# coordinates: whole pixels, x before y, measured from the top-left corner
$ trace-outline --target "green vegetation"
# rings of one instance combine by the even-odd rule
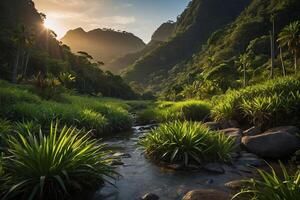
[[[76,126],[80,128],[84,128],[88,130],[93,129],[97,135],[101,135],[105,133],[109,133],[127,130],[131,128],[133,120],[128,111],[130,106],[120,100],[105,98],[101,98],[82,96],[68,93],[64,93],[57,97],[57,100],[44,100],[34,93],[35,89],[29,86],[21,85],[23,86],[18,86],[2,81],[0,83],[0,101],[1,105],[0,112],[0,116],[15,121],[34,121],[40,124],[44,127],[47,127],[52,120],[57,119],[61,121],[61,122],[70,126]]]
[[[96,186],[103,183],[107,177],[114,178],[115,173],[112,168],[108,165],[111,160],[107,156],[104,150],[104,146],[99,144],[97,140],[90,139],[90,133],[83,133],[74,128],[63,127],[62,129],[58,129],[58,125],[51,124],[49,133],[28,132],[20,132],[15,135],[8,135],[6,141],[8,147],[5,151],[5,156],[1,159],[4,173],[3,182],[1,186],[0,195],[4,199],[19,198],[34,199],[38,198],[45,199],[61,199],[71,194],[70,192]]]
[[[140,141],[140,144],[144,147],[147,154],[154,159],[161,159],[171,163],[178,163],[187,166],[192,163],[203,164],[206,162],[211,162],[216,161],[225,162],[230,161],[231,157],[229,153],[233,152],[234,146],[234,140],[219,132],[211,131],[205,126],[197,122],[182,122],[176,121],[162,124],[156,129],[149,133],[145,138]]]
[[[211,105],[209,102],[197,100],[188,100],[190,101],[176,102],[166,102],[168,101],[157,102],[150,104],[144,109],[137,112],[137,121],[142,124],[153,122],[164,122],[178,120],[204,121],[204,120],[209,118],[210,115]]]
[[[282,171],[281,175],[274,170],[270,165],[271,173],[263,170],[258,170],[259,176],[259,180],[253,179],[246,181],[248,188],[244,189],[239,193],[235,195],[233,199],[237,199],[237,197],[244,196],[251,200],[281,200],[300,199],[300,189],[299,191],[300,183],[300,170],[293,174],[289,173],[282,163],[280,163]]]
[[[224,120],[233,119],[241,123],[251,123],[258,126],[268,127],[278,125],[284,124],[284,122],[297,125],[299,121],[298,114],[300,106],[300,81],[299,76],[292,76],[294,77],[279,78],[274,80],[268,81],[265,83],[247,87],[246,89],[228,91],[227,93],[216,98],[214,104],[212,111],[212,114],[215,120],[219,121]]]

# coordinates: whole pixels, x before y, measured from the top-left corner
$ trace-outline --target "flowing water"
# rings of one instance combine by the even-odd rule
[[[224,184],[229,181],[245,178],[247,175],[230,166],[225,166],[226,173],[222,174],[212,173],[204,170],[195,172],[187,171],[176,171],[160,167],[156,165],[144,157],[142,149],[140,149],[136,142],[145,134],[147,134],[147,129],[152,126],[148,126],[144,127],[133,127],[132,131],[127,133],[121,134],[105,141],[114,151],[131,155],[121,159],[124,164],[116,167],[117,172],[123,176],[120,179],[116,181],[116,188],[108,185],[97,191],[92,200],[135,200],[141,198],[146,193],[153,193],[158,195],[163,200],[179,200],[183,197],[185,193],[193,189],[206,188],[211,188],[225,190]]]

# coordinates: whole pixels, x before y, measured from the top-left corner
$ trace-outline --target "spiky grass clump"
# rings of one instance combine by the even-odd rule
[[[297,75],[292,77],[280,78],[274,80],[265,82],[265,83],[247,87],[245,89],[229,91],[224,95],[219,97],[214,103],[212,114],[215,120],[233,119],[243,123],[247,122],[249,124],[251,123],[257,126],[267,127],[281,125],[285,123],[294,124],[299,121],[298,113],[300,108],[300,79]]]
[[[140,141],[140,144],[144,147],[147,154],[154,159],[161,159],[170,163],[178,163],[183,164],[186,166],[191,163],[195,163],[202,164],[215,161],[224,162],[230,161],[231,158],[230,153],[232,153],[234,149],[234,141],[232,138],[228,137],[221,133],[209,130],[209,129],[201,123],[184,121],[185,122],[176,121],[174,122],[169,122],[161,125],[156,129],[149,133],[145,138]]]
[[[108,164],[111,160],[107,156],[104,150],[104,146],[99,144],[97,140],[91,139],[88,133],[82,133],[74,128],[63,127],[60,131],[57,125],[51,125],[49,134],[45,135],[41,132],[38,134],[30,132],[30,131],[7,137],[7,146],[8,144],[7,154],[3,159],[3,169],[6,176],[2,188],[4,191],[3,199],[9,198],[42,199],[61,199],[69,195],[71,191],[83,190],[89,187],[93,187],[104,183],[106,177],[114,178],[115,172]]]
[[[295,174],[291,175],[287,170],[285,166],[280,162],[281,170],[282,170],[283,178],[270,166],[272,172],[270,173],[264,170],[258,170],[259,176],[260,176],[258,180],[254,179],[247,181],[245,185],[248,185],[248,188],[244,189],[232,198],[235,199],[238,197],[245,197],[251,200],[293,200],[300,199],[300,169]]]

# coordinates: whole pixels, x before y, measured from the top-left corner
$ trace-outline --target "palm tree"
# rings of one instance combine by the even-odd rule
[[[241,68],[242,68],[243,74],[243,86],[245,87],[247,86],[246,77],[246,73],[247,69],[251,66],[250,57],[250,53],[246,52],[248,53],[241,54],[236,62],[237,65]]]
[[[297,71],[297,58],[298,50],[300,47],[300,21],[295,21],[285,27],[280,33],[277,41],[278,41],[281,47],[282,47],[286,46],[292,53],[294,57],[294,62],[295,74]]]

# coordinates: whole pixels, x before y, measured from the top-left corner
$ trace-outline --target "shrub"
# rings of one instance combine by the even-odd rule
[[[221,133],[209,130],[207,127],[202,124],[195,122],[182,122],[177,121],[173,122],[169,122],[161,125],[156,129],[150,132],[145,138],[140,141],[140,144],[144,147],[147,154],[155,159],[160,159],[172,163],[182,163],[186,166],[190,163],[195,163],[202,164],[205,162],[210,162],[215,161],[226,162],[231,159],[230,154],[234,148],[234,141],[232,138],[228,137]]]
[[[298,122],[299,117],[298,113],[300,109],[300,82],[298,76],[281,78],[253,86],[250,86],[241,90],[230,91],[216,99],[212,110],[212,114],[215,120],[233,119],[243,123],[247,122],[259,126],[266,127],[284,124],[286,122],[292,124]]]
[[[293,200],[300,199],[300,169],[295,174],[291,175],[287,170],[282,163],[280,163],[283,175],[283,179],[279,177],[282,177],[277,173],[276,173],[274,169],[270,166],[271,169],[271,173],[263,170],[258,170],[259,176],[259,180],[253,179],[246,181],[248,187],[244,189],[233,197],[233,199],[238,197],[245,196],[251,200]]]
[[[99,145],[97,140],[91,139],[88,133],[79,132],[74,128],[63,127],[61,130],[58,130],[58,124],[54,125],[51,124],[49,134],[45,135],[41,133],[39,134],[30,132],[26,133],[19,133],[15,136],[10,136],[7,140],[9,154],[3,158],[3,167],[4,171],[7,176],[4,181],[3,189],[5,190],[3,199],[10,198],[16,198],[20,197],[28,199],[33,199],[37,198],[44,199],[55,199],[67,197],[70,191],[82,190],[88,187],[94,187],[105,182],[105,177],[114,178],[115,173],[108,163],[111,161],[104,150],[104,145]]]

